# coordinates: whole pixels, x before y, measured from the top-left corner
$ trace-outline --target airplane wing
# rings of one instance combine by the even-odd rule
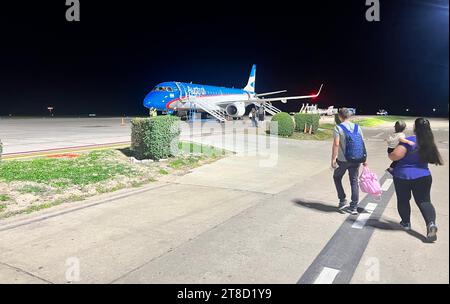
[[[323,84],[322,83],[317,93],[316,94],[299,96],[284,97],[268,98],[260,99],[257,101],[269,102],[280,101],[284,103],[285,103],[289,100],[295,100],[311,98],[315,98],[319,96],[322,88],[323,86]]]
[[[282,90],[280,91],[269,92],[265,93],[255,94],[256,97],[266,96],[269,95],[273,95],[283,93],[288,91],[286,90]]]
[[[255,103],[260,103],[271,102],[280,101],[286,104],[288,100],[297,100],[311,98],[315,98],[319,96],[320,95],[323,84],[321,84],[320,88],[316,94],[299,96],[281,97],[269,98],[265,98],[263,99],[259,98],[244,100],[224,101],[222,101],[216,104],[227,104],[235,102],[244,102],[248,104]],[[270,92],[273,93],[279,93],[277,92]]]

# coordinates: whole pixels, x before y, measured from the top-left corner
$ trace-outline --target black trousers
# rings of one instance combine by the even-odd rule
[[[436,214],[435,209],[431,202],[430,191],[431,191],[432,179],[431,175],[412,180],[407,180],[394,177],[394,182],[397,199],[397,208],[403,223],[410,223],[410,217],[411,209],[410,205],[411,193],[427,225],[431,222],[436,222]]]
[[[398,161],[393,161],[390,166],[390,168],[395,168],[396,164],[397,166]],[[393,148],[388,148],[387,151],[388,154],[392,153],[395,149]]]

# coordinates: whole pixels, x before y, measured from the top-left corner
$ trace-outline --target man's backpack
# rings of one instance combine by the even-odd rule
[[[346,140],[345,157],[348,162],[355,163],[364,163],[367,158],[367,154],[365,145],[362,137],[359,131],[359,127],[356,123],[353,132],[351,132],[342,124],[338,124],[344,132]]]

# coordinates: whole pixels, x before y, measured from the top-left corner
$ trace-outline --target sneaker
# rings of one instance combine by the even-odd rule
[[[350,207],[349,210],[350,214],[353,215],[358,215],[358,210],[357,206],[353,207]]]
[[[344,201],[340,201],[338,207],[339,210],[341,211],[345,209],[348,205],[347,201],[345,199]]]
[[[413,228],[411,228],[411,223],[405,223],[402,221],[401,220],[400,225],[405,231],[409,231]]]
[[[437,239],[437,233],[438,229],[437,225],[433,222],[430,222],[427,226],[427,241],[430,242],[435,242]]]

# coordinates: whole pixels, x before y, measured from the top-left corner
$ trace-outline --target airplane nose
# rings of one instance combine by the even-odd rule
[[[152,93],[149,93],[144,99],[144,106],[148,108],[151,108],[152,106]]]

